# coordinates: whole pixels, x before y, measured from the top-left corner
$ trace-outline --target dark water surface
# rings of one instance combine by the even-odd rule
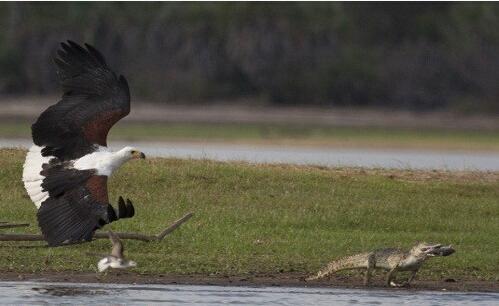
[[[415,291],[399,290],[372,290],[350,289],[264,287],[262,288],[246,287],[202,286],[176,285],[138,285],[116,284],[85,284],[63,283],[29,282],[0,282],[0,304],[44,305],[49,304],[78,304],[85,305],[96,304],[183,305],[219,305],[223,304],[236,305],[380,305],[489,305],[499,305],[499,293],[445,292]]]

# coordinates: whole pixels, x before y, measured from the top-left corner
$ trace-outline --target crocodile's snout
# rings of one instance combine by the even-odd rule
[[[455,248],[454,250],[451,245],[447,245],[449,246],[439,246],[433,249],[430,254],[434,256],[448,256],[454,253],[455,252]]]

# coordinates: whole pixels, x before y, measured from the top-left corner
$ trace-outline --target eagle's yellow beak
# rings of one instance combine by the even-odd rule
[[[132,157],[135,159],[145,159],[145,154],[142,152],[138,151],[134,151],[132,154]]]

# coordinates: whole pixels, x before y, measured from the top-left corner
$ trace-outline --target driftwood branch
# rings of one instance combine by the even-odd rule
[[[115,233],[119,238],[124,239],[130,239],[143,241],[147,242],[154,241],[160,241],[167,235],[174,231],[193,216],[193,213],[188,213],[173,223],[157,235],[148,235],[137,233]],[[0,241],[43,241],[45,240],[42,235],[38,234],[0,234]],[[94,239],[109,239],[109,234],[106,232],[96,232],[94,235]],[[24,224],[0,224],[0,228],[9,228],[23,226],[29,226]]]
[[[27,227],[31,224],[26,223],[14,224],[9,224],[6,222],[0,222],[0,229],[10,228],[23,227]]]
[[[193,213],[189,213],[184,216],[173,223],[160,233],[156,235],[147,235],[136,233],[114,233],[121,239],[131,239],[145,241],[147,242],[152,241],[159,241],[163,239],[167,235],[172,232],[179,227],[193,216]],[[96,232],[93,239],[109,239],[109,232]]]

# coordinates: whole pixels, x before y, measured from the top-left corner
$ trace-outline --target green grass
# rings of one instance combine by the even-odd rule
[[[421,129],[406,129],[337,127],[305,125],[257,124],[241,124],[175,123],[120,123],[110,131],[110,140],[128,140],[135,141],[139,140],[158,141],[212,141],[291,145],[307,145],[349,147],[400,148],[455,149],[466,150],[499,150],[499,131],[472,131]],[[0,137],[14,138],[19,137],[30,137],[30,122],[5,121],[0,124]]]
[[[421,272],[420,279],[439,279],[444,276],[491,280],[499,278],[499,182],[497,173],[478,174],[349,169],[331,169],[316,167],[279,166],[169,159],[153,159],[142,161],[133,161],[123,166],[110,181],[110,197],[114,203],[120,194],[134,200],[137,213],[134,218],[113,223],[109,228],[118,231],[156,233],[174,220],[191,211],[195,213],[194,217],[161,243],[126,242],[127,255],[138,262],[137,272],[155,273],[243,275],[249,273],[313,272],[332,259],[357,252],[383,247],[409,247],[418,240],[453,244],[458,252],[450,257],[431,259]],[[39,243],[22,243],[0,242],[0,271],[12,270],[29,272],[52,271],[95,271],[97,258],[86,256],[86,252],[102,253],[109,250],[111,244],[105,239],[86,244],[56,248],[21,248],[20,245],[43,245]],[[21,181],[24,152],[15,150],[0,150],[0,219],[36,224],[36,209],[25,194]],[[27,229],[10,230],[5,232],[39,232],[35,225]]]

